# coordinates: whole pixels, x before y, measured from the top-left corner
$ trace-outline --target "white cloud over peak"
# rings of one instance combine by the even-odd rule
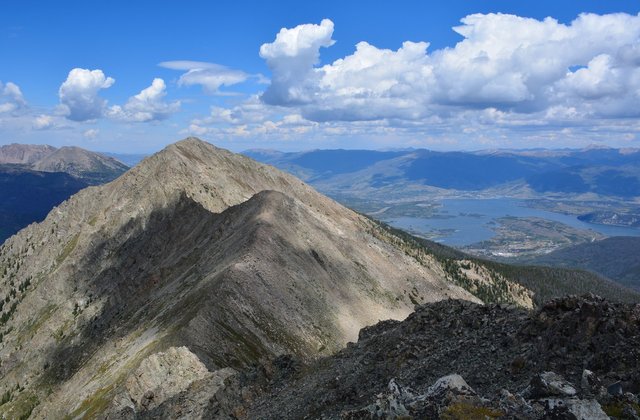
[[[5,84],[0,81],[0,113],[7,113],[15,111],[20,108],[26,105],[26,102],[20,89],[19,86],[11,82],[8,82]]]
[[[168,61],[160,63],[159,66],[169,69],[187,71],[178,79],[178,85],[183,86],[201,85],[205,92],[212,95],[221,94],[220,88],[230,86],[244,82],[250,78],[257,77],[261,83],[263,78],[258,75],[254,76],[239,70],[232,69],[218,64],[205,62],[182,60],[184,61]]]
[[[319,25],[313,24],[305,24],[299,25],[291,29],[282,28],[276,36],[275,42],[263,44],[260,48],[260,56],[266,60],[287,57],[298,57],[302,55],[307,55],[312,57],[312,65],[318,60],[318,51],[320,47],[327,47],[332,45],[336,42],[331,39],[333,34],[334,26],[333,22],[328,19],[323,19]]]
[[[519,114],[539,117],[552,108],[574,109],[574,118],[605,118],[626,117],[640,109],[640,17],[621,13],[605,15],[582,14],[569,24],[563,24],[551,18],[540,20],[504,14],[474,14],[461,19],[462,25],[453,29],[465,38],[451,48],[428,52],[429,43],[423,42],[404,42],[398,50],[381,49],[365,42],[358,43],[354,53],[318,68],[320,48],[332,46],[333,23],[326,19],[319,25],[308,24],[281,30],[273,43],[262,45],[260,52],[272,72],[271,83],[261,98],[266,104],[297,108],[305,118],[317,121],[421,120],[436,115],[448,119],[465,111],[493,109],[505,112],[507,120]]]
[[[78,68],[74,68],[69,73],[67,78],[62,84],[59,89],[59,94],[61,113],[69,119],[75,121],[84,121],[96,119],[102,116],[106,106],[106,101],[98,95],[100,90],[110,88],[116,81],[110,77],[106,77],[102,70],[91,70]]]
[[[282,28],[272,43],[263,44],[260,49],[259,55],[265,60],[272,73],[271,83],[262,97],[266,103],[276,105],[295,105],[307,103],[313,99],[308,94],[313,92],[320,80],[320,76],[314,67],[319,62],[320,48],[332,46],[335,42],[332,38],[334,23],[328,19],[323,19],[320,25],[310,24],[303,24],[291,29]]]
[[[144,122],[164,120],[180,109],[180,101],[170,102],[165,102],[164,98],[166,95],[166,86],[164,80],[160,78],[155,78],[150,86],[144,89],[139,93],[131,98],[122,106],[116,105],[108,108],[107,115],[112,118],[129,122]]]

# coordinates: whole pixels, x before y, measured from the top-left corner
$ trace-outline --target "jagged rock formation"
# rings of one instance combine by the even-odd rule
[[[186,392],[191,393],[195,383],[207,384],[203,387],[210,393],[215,393],[218,387],[222,386],[223,381],[237,372],[230,368],[224,368],[211,373],[195,354],[191,353],[186,347],[171,347],[166,351],[153,354],[142,361],[137,369],[126,379],[124,392],[114,400],[125,404],[125,411],[134,413],[142,411],[152,410],[168,400]],[[114,409],[119,411],[123,409],[116,405]],[[188,414],[194,415],[193,406]]]
[[[36,171],[45,172],[63,172],[73,176],[91,185],[96,185],[113,180],[127,170],[127,166],[113,158],[77,147],[66,147],[56,148],[45,145],[33,145],[11,144],[0,147],[0,164],[9,164]]]
[[[304,367],[290,358],[285,364],[282,358],[259,366],[252,371],[231,377],[224,388],[218,391],[210,404],[210,410],[220,418],[232,418],[238,413],[243,413],[244,418],[278,419],[285,418],[417,418],[467,419],[471,418],[564,419],[639,418],[638,394],[640,390],[640,304],[613,304],[596,296],[572,297],[553,300],[539,310],[529,313],[517,308],[500,305],[481,306],[465,301],[444,301],[421,306],[403,322],[385,321],[362,330],[358,341],[335,355]]]
[[[86,188],[53,210],[43,223],[27,227],[0,247],[1,296],[6,296],[2,324],[3,341],[0,350],[2,390],[21,385],[0,411],[9,413],[33,411],[33,417],[92,416],[104,411],[124,389],[128,377],[147,357],[172,347],[187,346],[211,372],[227,367],[241,369],[262,358],[290,352],[305,360],[336,351],[357,336],[359,329],[383,319],[407,317],[416,302],[428,302],[446,298],[479,299],[446,280],[440,264],[426,256],[420,262],[393,243],[391,235],[375,236],[375,224],[314,191],[296,178],[195,139],[187,139],[147,159],[120,178],[104,186]]]

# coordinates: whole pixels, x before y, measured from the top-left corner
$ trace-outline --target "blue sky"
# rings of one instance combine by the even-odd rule
[[[15,142],[79,145],[90,149],[128,153],[151,152],[190,134],[231,149],[268,148],[295,150],[318,148],[384,148],[425,147],[438,150],[547,147],[583,147],[594,143],[619,147],[640,146],[640,9],[638,1],[449,1],[445,2],[397,1],[292,2],[194,1],[79,2],[7,1],[0,19],[0,144]]]

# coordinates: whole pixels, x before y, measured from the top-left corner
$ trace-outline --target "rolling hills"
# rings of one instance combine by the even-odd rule
[[[636,149],[598,149],[575,150],[542,150],[524,151],[506,150],[467,152],[439,152],[421,149],[401,151],[339,150],[320,150],[290,153],[260,150],[249,150],[243,154],[290,172],[300,177],[326,193],[359,196],[374,194],[369,198],[382,198],[387,197],[406,198],[417,192],[450,190],[465,191],[501,190],[513,192],[516,185],[530,195],[541,194],[596,194],[620,199],[640,196],[640,151]]]

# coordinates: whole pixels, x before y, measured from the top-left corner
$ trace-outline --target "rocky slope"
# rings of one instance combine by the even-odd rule
[[[127,166],[113,158],[77,147],[68,147],[56,148],[45,145],[33,145],[11,144],[0,147],[0,164],[7,164],[18,165],[26,169],[44,172],[63,172],[71,175],[91,185],[98,185],[112,180],[119,176],[127,170]]]
[[[508,264],[487,260],[470,255],[458,250],[423,238],[417,237],[378,221],[374,221],[380,228],[379,232],[385,232],[393,236],[396,244],[419,260],[426,255],[437,260],[444,270],[448,280],[461,286],[486,302],[514,304],[525,307],[539,306],[554,298],[574,294],[593,293],[613,301],[633,303],[640,302],[640,293],[595,273],[589,271],[559,267]],[[635,259],[620,257],[617,262],[624,267]]]
[[[156,353],[184,345],[212,372],[230,368],[242,369],[262,358],[290,352],[305,361],[334,352],[356,338],[360,328],[385,318],[403,319],[412,311],[414,303],[453,298],[480,301],[470,293],[448,281],[440,265],[427,255],[420,261],[403,251],[390,234],[376,235],[375,224],[314,191],[299,180],[274,169],[194,139],[186,139],[149,158],[112,183],[83,190],[53,210],[42,223],[27,227],[0,247],[1,296],[5,296],[0,331],[4,335],[0,350],[1,390],[12,392],[0,411],[7,417],[30,414],[34,417],[92,417],[120,401],[132,372]]]
[[[544,419],[578,419],[639,418],[638,395],[640,388],[640,304],[614,304],[592,295],[580,297],[573,296],[551,301],[535,312],[527,312],[510,306],[480,305],[462,301],[445,301],[421,306],[403,322],[385,321],[361,331],[358,341],[335,355],[306,366],[295,358],[283,357],[261,364],[248,373],[233,375],[210,398],[205,414],[219,418],[250,418],[271,419],[294,418],[360,419],[393,418],[485,419],[489,418]],[[177,400],[168,400],[153,413],[165,413],[180,406]]]

